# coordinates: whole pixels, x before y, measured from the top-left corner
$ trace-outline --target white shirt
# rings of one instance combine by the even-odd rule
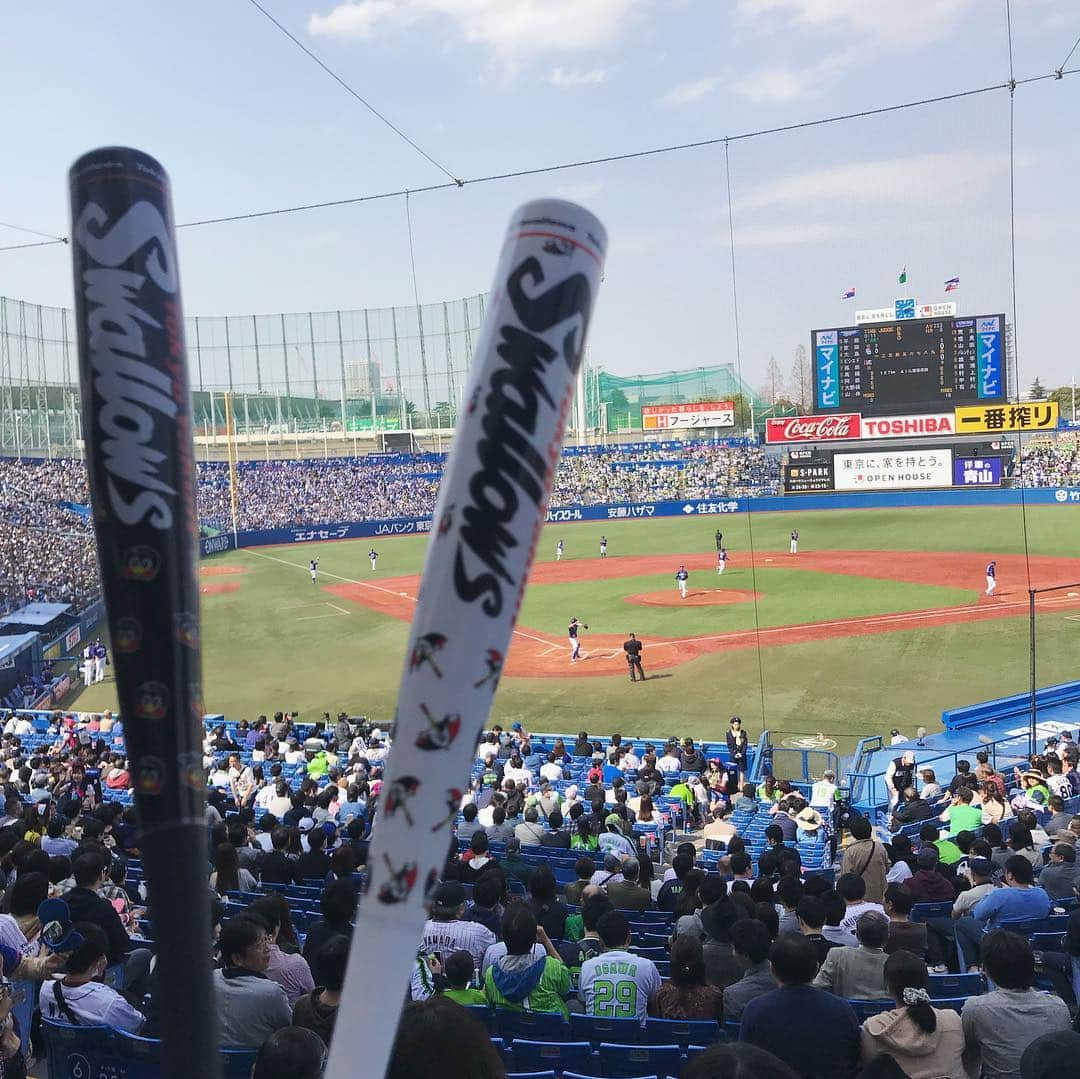
[[[264,785],[257,792],[254,800],[257,807],[266,811],[276,796],[276,787],[271,785]]]
[[[837,788],[836,784],[823,779],[814,783],[811,794],[810,805],[815,808],[831,808]]]
[[[631,770],[640,768],[641,764],[640,760],[632,751],[628,751],[623,757],[620,767],[624,770]]]
[[[102,1024],[132,1033],[136,1032],[144,1025],[145,1017],[135,1009],[118,993],[110,987],[96,982],[89,982],[78,987],[62,987],[63,998],[71,1010],[86,1025]],[[42,984],[40,992],[40,1008],[44,1017],[66,1023],[70,1021],[60,1009],[55,995],[56,980],[49,980]]]
[[[661,987],[661,978],[654,963],[650,960],[621,950],[613,950],[586,961],[582,966],[579,985],[579,995],[587,1015],[610,1018],[637,1018],[644,1027],[647,1015],[648,1002]]]
[[[885,916],[884,908],[879,904],[864,901],[848,906],[846,914],[840,924],[839,929],[853,935],[858,918],[864,913],[873,911]]]
[[[665,755],[658,759],[656,768],[663,773],[669,774],[681,771],[681,764],[679,758]]]
[[[305,759],[304,751],[298,747],[298,748],[287,750],[284,755],[284,762],[291,765],[302,763]]]
[[[546,762],[539,768],[539,774],[541,778],[553,782],[563,779],[563,768],[558,763]]]
[[[504,779],[514,780],[515,784],[520,783],[531,784],[532,778],[532,773],[523,766],[519,768],[507,767],[504,770]]]
[[[495,935],[481,923],[460,920],[440,921],[429,919],[426,923],[418,948],[418,956],[430,956],[438,951],[444,962],[455,950],[468,950],[473,957],[475,967],[479,967],[487,951],[496,941]],[[420,975],[419,965],[415,963],[411,983],[412,999],[425,999],[428,995]]]
[[[886,877],[887,883],[902,883],[908,879],[913,875],[911,868],[906,861],[901,860],[895,863],[889,870]]]

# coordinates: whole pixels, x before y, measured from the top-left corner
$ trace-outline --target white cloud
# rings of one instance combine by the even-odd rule
[[[759,69],[732,84],[731,91],[756,104],[784,104],[799,100],[817,97],[831,87],[839,77],[850,65],[855,55],[853,49],[828,55],[815,64],[800,68],[795,68],[784,65],[770,65]]]
[[[677,106],[689,104],[699,101],[713,93],[721,85],[720,77],[706,77],[698,80],[677,85],[661,98],[664,104]]]
[[[383,29],[399,27],[425,18],[450,22],[459,37],[467,42],[482,45],[501,55],[515,57],[529,54],[582,52],[610,45],[617,37],[625,19],[648,0],[473,0],[345,0],[325,15],[313,14],[308,21],[308,32],[316,36],[364,39]]]
[[[567,88],[598,85],[606,80],[607,73],[605,69],[599,68],[583,71],[574,71],[566,70],[560,67],[555,67],[550,74],[547,80],[554,86],[560,88]]]
[[[820,222],[796,222],[788,225],[751,226],[746,228],[740,228],[736,223],[735,234],[736,248],[753,247],[759,248],[766,247],[788,246],[837,240],[845,231],[836,225]],[[729,236],[724,232],[722,237],[725,244]]]
[[[766,32],[789,28],[799,28],[864,35],[901,44],[925,43],[928,38],[940,38],[949,32],[975,5],[975,0],[906,0],[902,6],[894,0],[738,0],[736,14],[742,21]]]
[[[908,207],[925,205],[930,200],[936,206],[961,204],[977,188],[1007,170],[1007,158],[1002,154],[956,151],[851,163],[788,176],[760,185],[750,194],[736,201],[736,210],[741,213],[778,206],[804,206],[823,202],[842,207],[845,203],[894,204]]]

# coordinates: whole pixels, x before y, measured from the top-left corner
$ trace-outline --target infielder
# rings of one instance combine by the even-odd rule
[[[986,588],[985,595],[989,597],[993,594],[997,586],[996,575],[996,560],[992,560],[987,566],[985,571],[986,581]]]
[[[687,598],[687,592],[688,572],[683,564],[676,573],[675,578],[680,596],[683,599]]]
[[[589,629],[588,624],[580,623],[576,617],[572,617],[568,626],[568,638],[571,650],[570,658],[572,662],[578,661],[580,657],[580,646],[579,629]]]
[[[798,547],[799,533],[797,529],[792,529],[790,536],[790,554],[793,555],[797,554]]]
[[[718,553],[723,548],[722,537],[722,530],[717,529],[715,533],[715,541],[716,549]]]
[[[94,673],[94,667],[93,646],[88,643],[84,649],[81,656],[81,670],[83,675],[84,687],[89,688],[93,681]]]
[[[318,564],[317,560],[313,559],[309,561],[309,569],[311,580],[313,584],[317,583],[317,572]]]
[[[378,555],[375,549],[373,548],[368,551],[368,556],[370,560],[371,568],[372,571],[375,571]]]
[[[600,548],[600,556],[602,559],[606,558],[607,550],[607,541],[606,536],[601,536],[600,541],[599,550]]]
[[[561,561],[563,556],[564,550],[564,543],[561,539],[557,542],[556,549],[556,562]]]
[[[725,569],[728,558],[728,554],[725,548],[721,548],[718,554],[718,575],[722,575]]]

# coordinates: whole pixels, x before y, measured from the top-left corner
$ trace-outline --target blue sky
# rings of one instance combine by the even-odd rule
[[[264,0],[271,12],[454,175],[466,178],[755,130],[1003,82],[1009,73],[1003,0],[369,0]],[[178,221],[427,185],[445,178],[309,61],[246,0],[163,4],[115,0],[100,6],[55,0],[7,7],[4,25],[5,158],[0,174],[0,220],[53,233],[67,233],[66,169],[79,152],[102,143],[128,143],[157,155],[172,175]],[[945,278],[960,275],[962,313],[1011,312],[1007,93],[1000,91],[941,105],[729,144],[742,363],[748,382],[761,384],[770,355],[787,371],[811,328],[852,322],[855,307],[878,307],[903,294],[939,301]],[[735,360],[735,340],[723,146],[412,196],[419,295],[424,302],[455,298],[488,289],[506,219],[520,201],[545,194],[578,199],[605,221],[612,244],[591,340],[591,360],[621,374]],[[409,304],[412,292],[403,201],[393,200],[182,231],[181,269],[187,314],[237,314]],[[1016,253],[1021,382],[1065,383],[1080,367],[1069,329],[1078,272],[1077,128],[1080,76],[1018,88],[1016,95]],[[1012,0],[1013,50],[1017,78],[1054,71],[1080,33],[1080,8],[1053,0]],[[56,247],[0,253],[0,294],[47,304],[71,303],[69,253]],[[0,227],[0,245],[33,239]],[[907,264],[910,286],[898,287],[895,275]],[[839,293],[854,284],[858,299],[842,303]]]

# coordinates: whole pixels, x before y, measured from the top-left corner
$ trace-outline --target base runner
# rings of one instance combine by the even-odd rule
[[[640,675],[640,680],[644,681],[645,677],[641,661],[642,643],[637,639],[635,634],[631,632],[622,646],[627,658],[630,681],[634,682],[638,680],[636,675]]]
[[[985,595],[989,597],[993,594],[997,586],[996,573],[996,560],[991,560],[987,566],[985,571],[986,587]]]

